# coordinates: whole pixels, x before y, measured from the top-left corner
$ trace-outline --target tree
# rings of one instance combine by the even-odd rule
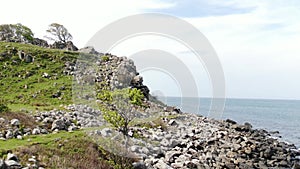
[[[63,43],[65,43],[72,40],[73,37],[72,36],[64,26],[60,24],[56,23],[52,23],[51,25],[50,23],[48,30],[47,28],[46,32],[51,35],[45,37],[52,41],[57,41]]]
[[[30,43],[33,41],[34,37],[33,37],[34,35],[30,28],[19,23],[17,24],[8,24],[0,25],[0,40],[3,41],[23,42]]]
[[[20,39],[24,41],[32,42],[34,38],[33,37],[34,35],[30,28],[19,23],[15,25],[16,33],[16,37],[17,35],[18,39]]]
[[[143,102],[144,97],[140,90],[133,88],[135,89],[119,89],[112,92],[103,92],[104,96],[99,97],[104,101],[108,101],[111,106],[110,108],[104,107],[106,108],[102,109],[104,113],[104,119],[111,124],[121,132],[124,136],[128,136],[130,122],[132,122],[137,115],[137,110],[135,110],[139,107],[144,107]],[[107,95],[109,94],[110,96]]]

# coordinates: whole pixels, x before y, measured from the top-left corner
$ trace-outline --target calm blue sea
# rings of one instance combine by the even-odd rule
[[[222,119],[226,119],[228,118],[236,121],[242,124],[246,122],[250,122],[254,128],[266,129],[268,131],[278,131],[281,133],[278,135],[282,136],[281,140],[284,141],[295,144],[299,149],[300,145],[300,100],[276,100],[254,99],[226,99],[225,108],[223,112]],[[180,108],[183,112],[187,112],[199,114],[207,116],[210,108],[211,102],[211,98],[191,98],[169,97],[164,98],[157,98],[160,100],[169,105],[175,106]]]

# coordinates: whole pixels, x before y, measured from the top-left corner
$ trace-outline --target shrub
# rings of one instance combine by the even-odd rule
[[[0,104],[0,112],[5,112],[9,111],[9,109],[5,104],[1,103]]]
[[[98,93],[97,98],[100,99],[102,101],[110,103],[112,100],[112,92],[108,90],[102,90]]]
[[[144,106],[143,103],[144,96],[142,92],[138,89],[134,88],[133,89],[129,89],[128,93],[129,91],[130,104],[131,102],[131,104],[143,107]]]
[[[101,60],[105,62],[109,61],[109,56],[103,55],[101,58]]]

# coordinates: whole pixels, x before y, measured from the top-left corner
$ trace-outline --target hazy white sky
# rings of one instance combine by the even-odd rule
[[[223,66],[226,82],[226,97],[245,98],[300,99],[300,21],[300,1],[294,0],[274,0],[270,1],[256,0],[191,0],[183,1],[161,0],[125,0],[119,1],[115,0],[105,1],[98,0],[72,1],[53,0],[49,1],[33,0],[11,0],[1,2],[0,24],[9,23],[21,23],[31,28],[36,37],[43,37],[48,25],[53,22],[62,23],[72,34],[74,43],[79,47],[83,47],[90,38],[99,30],[108,24],[123,17],[144,12],[153,12],[169,14],[182,18],[197,27],[208,39],[215,49]],[[128,56],[141,50],[149,48],[156,48],[174,53],[183,57],[192,57],[182,45],[160,37],[141,37],[132,39],[116,47],[112,53]],[[153,91],[157,90],[166,95],[180,95],[180,90],[177,86],[175,81],[155,71],[153,77],[149,71],[144,73],[145,81]],[[199,87],[199,96],[211,96],[209,80],[201,63],[196,63],[191,59],[182,59],[187,64],[194,76]],[[159,78],[160,76],[166,79],[163,84]]]

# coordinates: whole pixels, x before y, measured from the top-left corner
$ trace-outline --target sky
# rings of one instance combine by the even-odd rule
[[[130,15],[153,12],[172,15],[188,22],[201,31],[214,48],[222,65],[226,82],[226,97],[231,98],[289,99],[300,99],[300,21],[300,1],[294,0],[274,0],[270,1],[264,0],[196,0],[177,1],[167,0],[124,0],[120,1],[114,0],[107,1],[97,0],[71,1],[53,0],[49,1],[31,0],[24,1],[18,0],[10,0],[1,3],[2,8],[0,12],[0,24],[15,23],[21,23],[31,28],[36,37],[43,38],[49,24],[56,22],[64,25],[74,37],[73,42],[80,48],[84,46],[93,35],[107,25],[117,20]],[[198,87],[194,94],[201,97],[208,97],[212,95],[210,79],[203,63],[199,62],[185,46],[173,40],[163,37],[146,35],[128,39],[112,49],[111,53],[121,56],[130,56],[143,50],[152,49],[157,49],[169,52],[180,59],[190,70]],[[181,90],[178,80],[168,73],[154,69],[141,70],[145,82],[150,88],[153,93],[169,96],[181,96]]]

